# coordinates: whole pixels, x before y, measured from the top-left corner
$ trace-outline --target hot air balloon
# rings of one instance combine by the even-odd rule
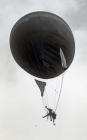
[[[30,74],[36,77],[43,79],[50,79],[56,77],[57,77],[63,73],[68,69],[73,60],[75,52],[75,43],[74,39],[73,34],[68,24],[60,17],[52,13],[41,11],[36,11],[38,12],[33,12],[26,15],[19,19],[13,27],[10,36],[10,46],[12,54],[16,62],[26,71]],[[47,83],[42,80],[40,81],[36,79],[35,80],[35,81],[39,88],[41,93],[42,98],[43,97],[45,88]]]

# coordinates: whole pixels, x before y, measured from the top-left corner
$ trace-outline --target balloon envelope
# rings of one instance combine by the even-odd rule
[[[60,48],[61,48],[64,54],[66,61],[67,65],[67,69],[69,67],[73,59],[75,51],[75,44],[72,32],[70,28],[66,22],[63,19],[56,15],[51,13],[46,12],[42,12],[38,11],[40,12],[34,12],[27,15],[26,15],[19,20],[18,21],[14,26],[11,32],[10,37],[10,47],[14,58],[19,65],[25,70],[29,73],[35,76],[40,78],[47,79],[55,77],[59,75],[64,72],[64,69],[62,67],[61,59],[60,54]]]

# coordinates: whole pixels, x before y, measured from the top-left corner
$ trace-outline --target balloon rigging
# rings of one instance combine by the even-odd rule
[[[52,120],[54,125],[56,124],[54,122],[56,118],[56,113],[60,98],[62,90],[64,76],[64,72],[68,69],[73,60],[75,52],[75,43],[74,39],[73,34],[68,24],[60,17],[52,13],[41,11],[36,11],[38,12],[33,12],[24,16],[16,22],[16,23],[13,27],[10,36],[10,46],[12,54],[16,62],[26,71],[30,74],[36,77],[35,79],[34,79],[40,90],[43,104],[45,109],[46,109],[47,113],[43,118],[47,117],[47,120],[49,117],[51,122]],[[42,80],[38,80],[37,78],[45,79],[50,79],[51,81],[51,78],[57,77],[62,74],[61,84],[59,92],[57,99],[56,105],[53,110],[49,105],[48,100],[49,99],[47,99],[47,103],[45,105],[43,98],[45,94],[47,98],[47,92],[46,89],[47,83]],[[56,88],[55,91],[56,93]]]

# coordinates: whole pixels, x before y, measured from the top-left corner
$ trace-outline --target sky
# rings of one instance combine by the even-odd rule
[[[87,14],[86,16],[87,10],[87,0],[66,0],[68,1],[62,0],[24,0],[0,0],[0,140],[30,140],[28,139],[35,140],[54,140],[52,139],[59,140],[87,140]],[[34,81],[32,76],[27,73],[17,65],[13,58],[11,54],[9,42],[9,38],[11,30],[16,21],[25,15],[34,11],[45,11],[52,12],[58,15],[64,19],[68,23],[71,28],[74,35],[75,41],[75,46],[76,48],[74,60],[72,64],[65,74],[64,79],[62,93],[57,112],[56,126],[53,126],[50,122],[45,119],[42,119],[42,117],[45,113],[40,95],[39,90]],[[49,81],[49,87],[55,84],[56,79],[52,79],[54,80]]]

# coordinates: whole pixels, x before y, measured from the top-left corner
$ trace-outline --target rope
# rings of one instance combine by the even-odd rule
[[[42,96],[42,101],[44,108],[45,106],[44,101]]]
[[[63,73],[61,81],[61,85],[58,98],[56,106],[55,111],[56,112],[59,102],[61,95],[63,83],[64,75]]]
[[[44,91],[46,93],[47,105],[49,108],[48,96],[46,91],[46,87]]]
[[[46,93],[46,89],[45,87],[44,93],[46,96],[46,98],[42,97],[42,102],[45,109],[45,106],[49,107],[48,100],[47,91]],[[45,98],[45,102],[44,104],[44,100]],[[47,102],[46,104],[46,100],[47,98]]]

